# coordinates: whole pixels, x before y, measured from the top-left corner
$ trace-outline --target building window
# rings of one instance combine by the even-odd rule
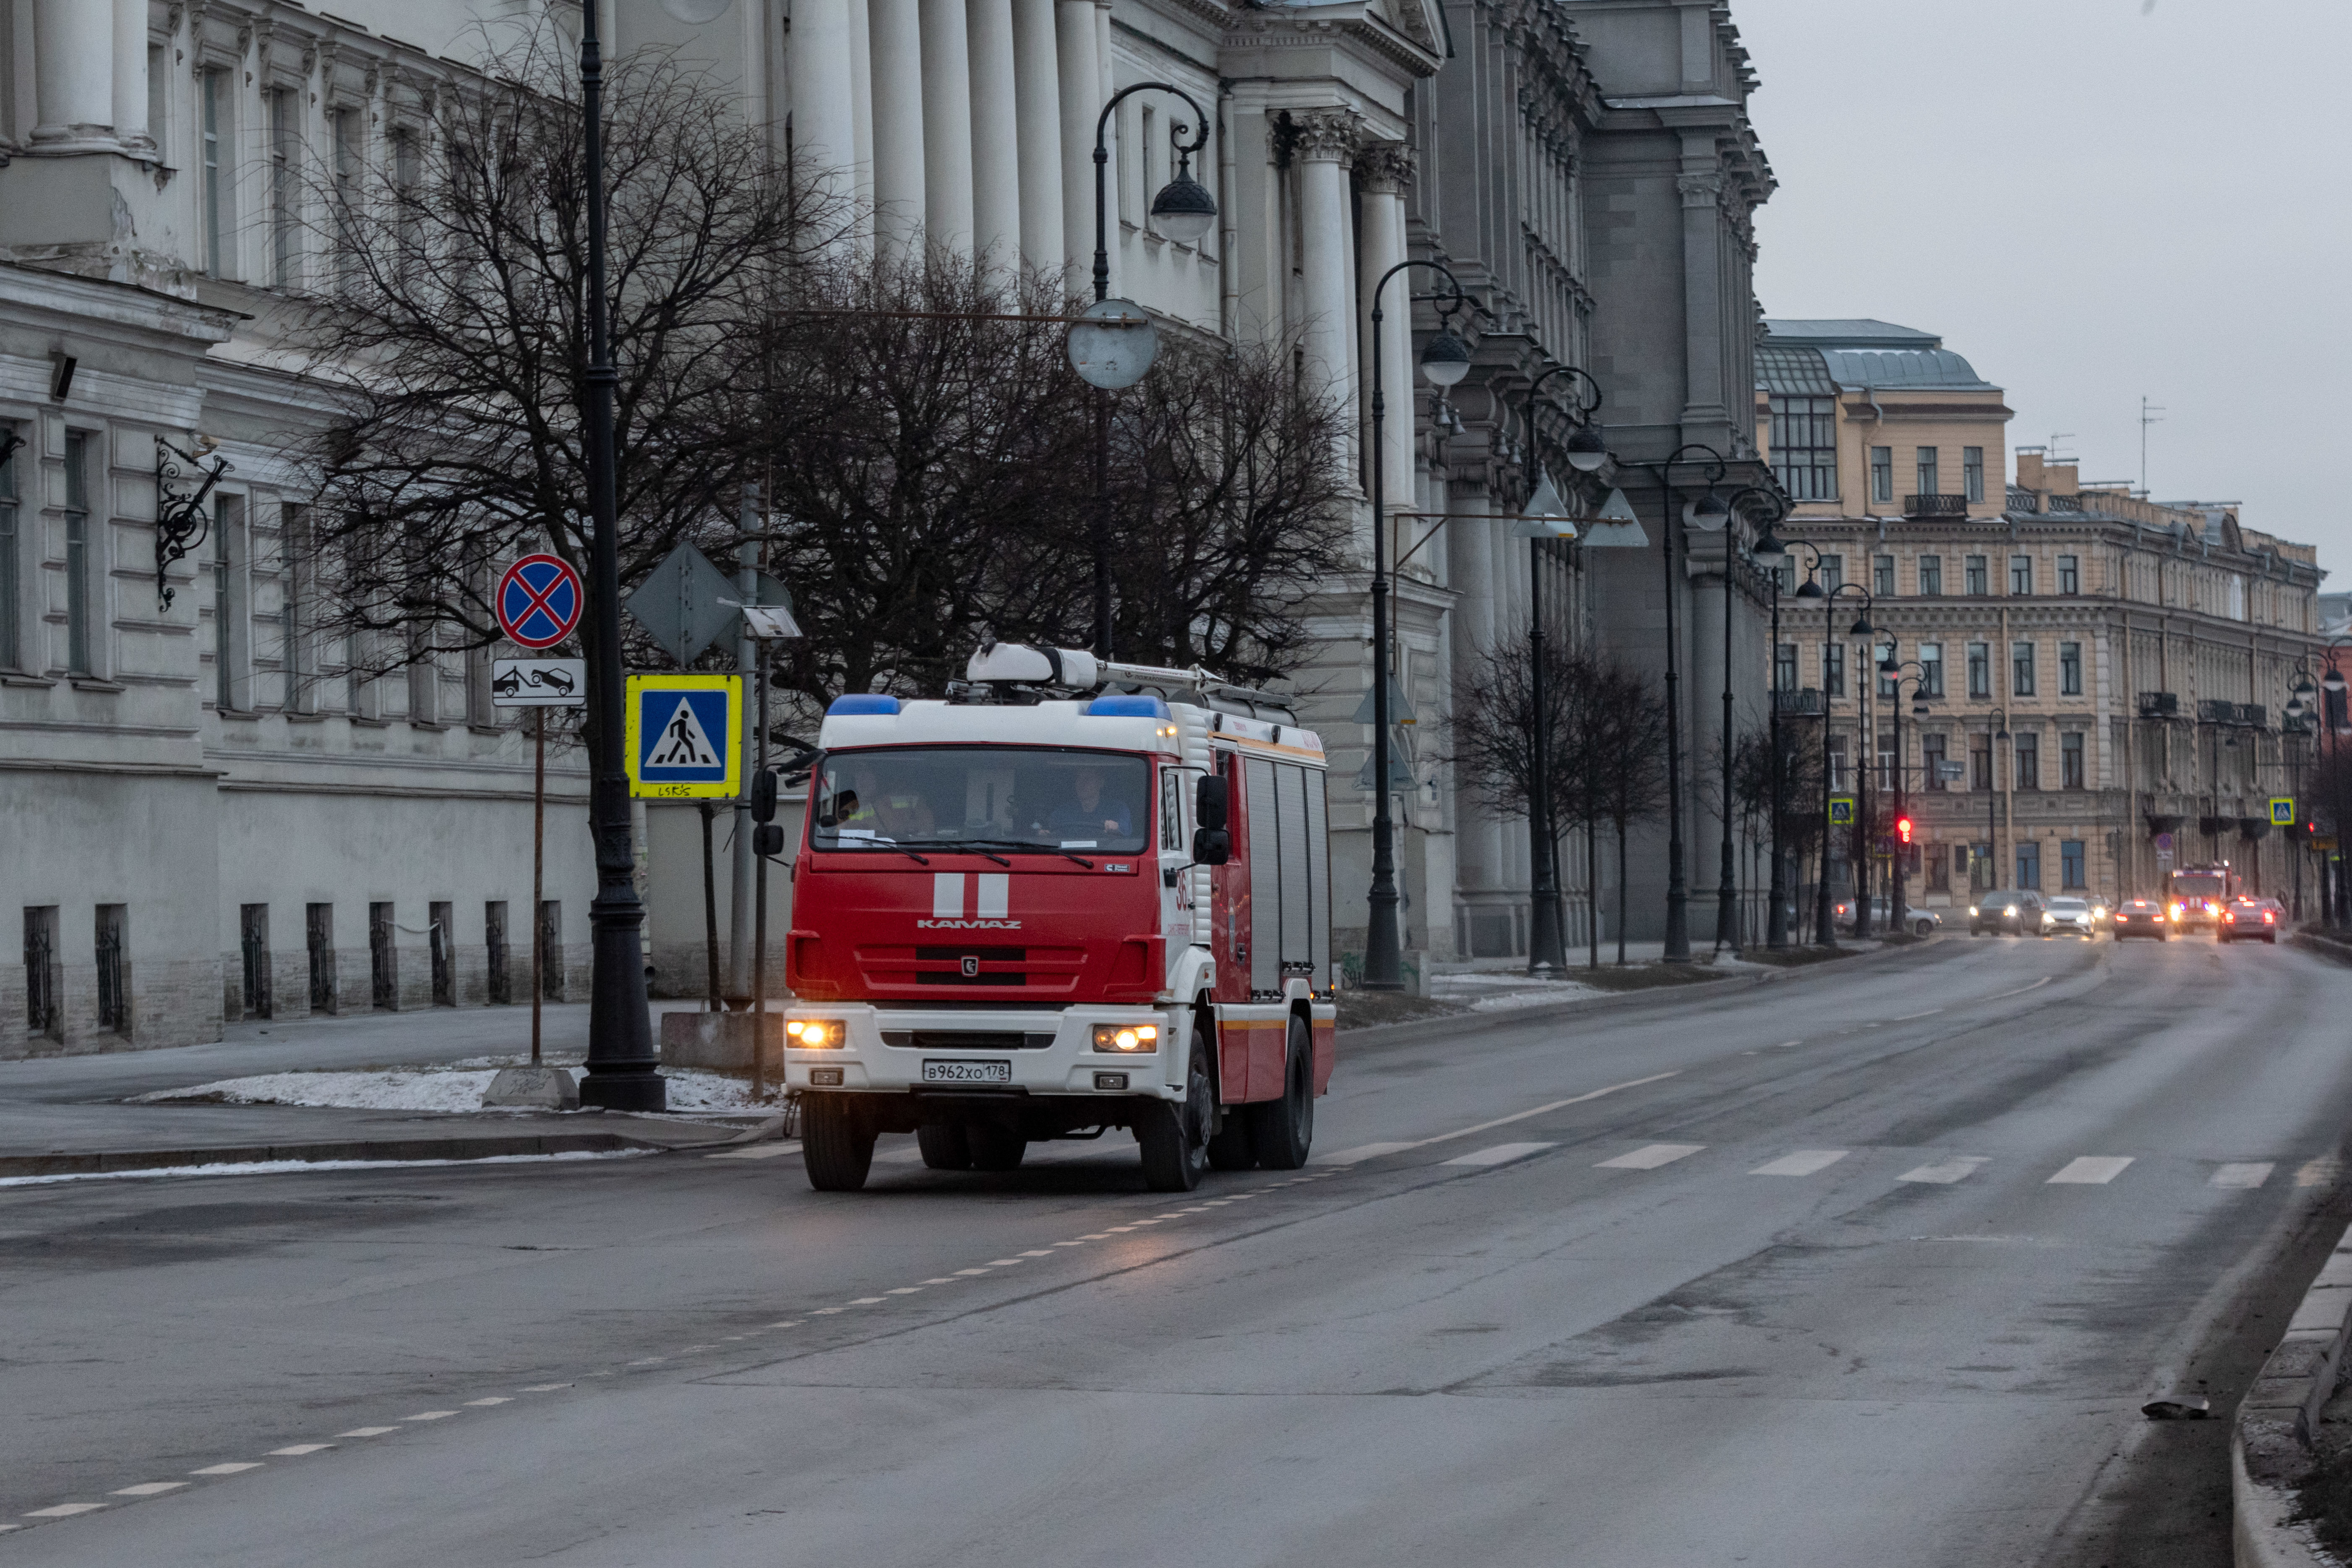
[[[1875,679],[1875,692],[1881,698],[1895,697],[1896,674],[1887,671],[1885,667],[1896,661],[1899,649],[1895,645],[1890,644],[1883,647],[1874,646],[1870,654]]]
[[[2061,847],[2062,889],[2071,890],[2086,889],[2084,845],[2082,841],[2062,841]]]
[[[297,281],[298,252],[297,205],[300,141],[299,95],[292,89],[278,89],[268,94],[268,180],[271,282],[277,289],[291,289]]]
[[[355,283],[359,264],[359,237],[357,218],[362,167],[360,142],[360,117],[355,110],[339,110],[330,113],[336,237],[336,277],[338,288],[348,289]]]
[[[122,904],[100,904],[95,910],[95,948],[98,994],[97,1020],[99,1029],[126,1036],[131,1033],[131,1009],[129,962],[127,956],[127,909]]]
[[[2039,790],[2038,735],[2032,731],[2021,731],[2012,738],[2016,790]]]
[[[1923,777],[1927,789],[1941,793],[1948,787],[1942,774],[1942,769],[1947,758],[1947,737],[1939,733],[1923,734],[1921,741]]]
[[[2062,789],[2081,790],[2086,788],[2084,735],[2080,731],[2071,731],[2061,734]]]
[[[90,590],[92,578],[90,524],[88,479],[89,434],[69,431],[65,437],[65,508],[68,673],[85,676],[93,673]]]
[[[1943,592],[1941,571],[1941,559],[1939,555],[1923,555],[1918,560],[1918,593],[1924,596],[1940,596]]]
[[[414,132],[403,130],[392,136],[392,165],[396,242],[404,264],[412,264],[418,259],[421,236],[418,192],[422,178],[421,140]]]
[[[1848,736],[1842,735],[1831,735],[1827,741],[1827,768],[1830,791],[1833,794],[1843,794],[1848,790]]]
[[[22,571],[15,455],[0,464],[0,668],[25,668],[20,621],[21,613]],[[0,424],[0,437],[5,437],[12,427]]]
[[[2079,594],[2079,560],[2075,555],[2062,555],[2057,558],[2057,591],[2060,595],[2072,595]]]
[[[2034,645],[2030,641],[2012,642],[2012,695],[2021,697],[2035,695]]]
[[[1989,791],[1994,787],[1993,772],[1993,737],[1989,734],[1970,736],[1970,788],[1979,791]]]
[[[333,931],[333,904],[322,902],[306,904],[306,944],[308,960],[310,1008],[316,1015],[331,1015],[337,1011],[339,998]]]
[[[2029,555],[2012,555],[2010,559],[2010,594],[2014,596],[2030,596],[2033,592],[2032,561]]]
[[[1990,694],[1990,645],[1985,643],[1969,643],[1968,647],[1968,668],[1969,696],[1973,699],[1989,699]]]
[[[1932,447],[1920,447],[1916,448],[1916,459],[1917,493],[1924,496],[1940,494],[1938,479],[1938,448]]]
[[[1964,558],[1964,593],[1969,595],[1982,596],[1988,595],[1988,558],[1981,555],[1969,555]]]
[[[1896,759],[1892,727],[1880,730],[1877,737],[1874,789],[1890,794],[1893,790]]]
[[[232,171],[226,166],[231,115],[228,72],[209,68],[201,74],[199,84],[201,123],[201,189],[203,237],[206,272],[216,278],[226,276],[223,267],[233,228],[230,211]]]
[[[281,659],[285,683],[284,705],[289,712],[310,713],[317,711],[316,672],[312,637],[307,624],[316,575],[309,551],[310,521],[307,507],[287,502],[280,510],[280,552],[285,563],[281,616]]]
[[[1824,554],[1820,557],[1817,570],[1819,582],[1825,594],[1835,594],[1843,585],[1843,556],[1838,554]]]
[[[562,932],[561,904],[559,900],[544,900],[540,907],[536,935],[537,967],[541,994],[544,1000],[562,1002],[564,996],[563,951]]]
[[[2015,849],[2017,886],[2020,889],[2039,890],[2042,885],[2040,846],[2034,840],[2017,843]]]
[[[242,576],[246,563],[244,543],[245,496],[237,494],[216,494],[214,503],[214,647],[215,706],[224,712],[244,707],[243,655],[247,646],[244,619],[245,606]]]
[[[1896,594],[1895,560],[1893,555],[1881,555],[1873,557],[1873,595],[1877,597],[1892,597]]]
[[[433,1005],[439,1006],[453,1006],[457,1005],[452,952],[453,905],[447,902],[429,903],[428,937],[430,947],[432,994]]]
[[[1927,890],[1931,893],[1948,893],[1951,889],[1951,867],[1963,852],[1956,848],[1951,858],[1948,859],[1940,846],[1930,846],[1926,856],[1927,878]]]
[[[509,978],[508,941],[507,937],[508,906],[505,900],[491,900],[485,904],[486,984],[489,1002],[500,1005],[509,1004],[513,1000]]]
[[[1982,502],[1985,499],[1985,479],[1983,451],[1982,447],[1964,447],[1963,451],[1963,468],[1965,496],[1969,502]]]
[[[1921,667],[1918,688],[1919,696],[1928,698],[1942,698],[1945,694],[1944,667],[1941,644],[1937,643],[1922,643],[1918,648],[1918,661]]]
[[[148,132],[156,147],[159,162],[167,166],[174,166],[175,140],[170,136],[166,93],[168,72],[164,48],[161,45],[150,44],[147,50]]]
[[[239,931],[242,975],[241,1002],[244,1017],[267,1018],[273,1016],[268,925],[268,904],[247,904],[240,907]]]
[[[1769,399],[1772,469],[1790,500],[1798,501],[1832,500],[1837,499],[1834,398],[1773,395]]]
[[[1823,656],[1822,689],[1825,695],[1832,698],[1844,696],[1845,649],[1843,644],[1832,641],[1824,646]]]
[[[58,952],[58,907],[52,906],[24,908],[24,960],[26,973],[26,1027],[29,1035],[54,1037],[61,1033],[62,1008],[60,999],[61,968]]]
[[[2061,695],[2078,696],[2083,695],[2081,645],[2076,642],[2063,642],[2059,645]]]
[[[1774,690],[1779,691],[1793,691],[1798,689],[1799,650],[1796,644],[1780,644],[1776,651],[1774,672]]]
[[[378,1010],[394,1010],[399,1005],[394,905],[384,900],[369,904],[369,927],[372,1005]]]

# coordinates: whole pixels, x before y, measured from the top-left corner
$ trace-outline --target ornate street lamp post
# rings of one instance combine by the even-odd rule
[[[1708,469],[1708,492],[1684,509],[1684,522],[1695,531],[1714,531],[1725,528],[1730,518],[1729,507],[1714,487],[1723,477],[1726,466],[1722,455],[1705,444],[1687,443],[1678,447],[1661,464],[1643,465],[1653,476],[1662,494],[1662,556],[1664,570],[1665,685],[1668,758],[1668,884],[1664,962],[1677,963],[1690,962],[1683,825],[1678,662],[1675,610],[1675,584],[1674,566],[1675,492],[1671,483],[1672,471],[1687,451],[1700,453]]]
[[[1786,908],[1788,892],[1781,838],[1781,819],[1784,809],[1784,765],[1780,722],[1781,694],[1779,674],[1780,574],[1790,565],[1790,549],[1777,536],[1777,524],[1786,517],[1786,507],[1772,491],[1750,486],[1732,497],[1735,506],[1744,496],[1762,496],[1772,509],[1751,547],[1751,559],[1769,578],[1770,635],[1767,654],[1768,689],[1768,744],[1769,751],[1770,870],[1769,882],[1766,942],[1768,949],[1781,950],[1790,945]]]
[[[1868,615],[1874,602],[1869,592],[1856,584],[1845,583],[1822,594],[1824,603],[1822,763],[1822,816],[1823,837],[1821,880],[1817,892],[1817,930],[1822,945],[1835,946],[1833,902],[1830,876],[1830,805],[1832,790],[1831,763],[1832,696],[1827,684],[1828,653],[1836,641],[1834,624],[1837,599],[1850,593],[1861,596],[1864,608],[1848,634],[1859,637],[1874,635]],[[1867,936],[1867,889],[1859,867],[1853,879],[1857,889],[1857,939]],[[1861,688],[1857,681],[1856,700],[1858,718],[1863,713]]]

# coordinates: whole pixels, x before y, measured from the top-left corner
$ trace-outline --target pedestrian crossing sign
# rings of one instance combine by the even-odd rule
[[[2281,826],[2293,826],[2295,823],[2295,804],[2293,798],[2273,798],[2268,801],[2271,825]]]
[[[626,679],[625,739],[631,795],[639,798],[732,798],[742,793],[741,760],[744,720],[742,677],[735,674],[632,674]]]
[[[1829,822],[1834,826],[1851,825],[1854,820],[1855,800],[1852,797],[1832,797],[1829,803]]]

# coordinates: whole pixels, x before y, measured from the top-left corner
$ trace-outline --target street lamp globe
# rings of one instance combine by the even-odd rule
[[[1849,635],[1856,637],[1871,636],[1875,632],[1865,613],[1859,616],[1850,628]]]
[[[2347,681],[2340,670],[2332,666],[2321,681],[2322,687],[2332,696],[2342,695],[2347,689]]]
[[[1470,349],[1447,325],[1441,325],[1439,331],[1423,350],[1420,361],[1421,371],[1430,383],[1441,388],[1450,388],[1465,379],[1471,366]]]
[[[1793,596],[1798,598],[1811,599],[1819,599],[1826,597],[1825,592],[1815,578],[1810,573],[1805,581],[1795,589]]]
[[[1176,174],[1155,196],[1150,213],[1160,232],[1180,243],[1195,244],[1210,231],[1219,213],[1213,195],[1192,177],[1187,157],[1181,160]]]
[[[1607,464],[1609,457],[1605,443],[1598,432],[1590,426],[1580,426],[1568,437],[1564,448],[1567,462],[1576,471],[1588,473],[1596,472]]]
[[[1727,526],[1730,518],[1730,509],[1719,492],[1711,488],[1705,495],[1686,504],[1685,510],[1685,520],[1687,526],[1700,531],[1717,531]]]

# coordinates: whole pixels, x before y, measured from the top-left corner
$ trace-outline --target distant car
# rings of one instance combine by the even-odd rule
[[[1906,907],[1904,930],[1915,936],[1923,938],[1933,934],[1942,924],[1941,916],[1937,911]],[[1891,929],[1888,920],[1889,901],[1883,898],[1874,898],[1870,906],[1873,931],[1884,931]],[[1850,899],[1836,901],[1833,909],[1834,921],[1840,928],[1851,928],[1855,906]]]
[[[2070,931],[2086,940],[2096,936],[2097,921],[2090,903],[2085,899],[2062,896],[2051,899],[2044,908],[2041,921],[2041,932],[2044,937]]]
[[[2148,937],[2162,941],[2168,941],[2173,931],[2173,923],[2164,904],[2159,900],[2141,898],[2121,900],[2113,909],[2111,918],[2113,932],[2118,941],[2127,937]]]
[[[2040,893],[2023,890],[1995,890],[1979,896],[1969,905],[1970,934],[1975,937],[1988,931],[2012,935],[2041,934],[2044,904]]]
[[[2261,940],[2274,945],[2284,911],[2277,900],[2266,898],[2241,897],[2232,900],[2220,912],[2216,931],[2218,940],[2224,942],[2244,940]]]

